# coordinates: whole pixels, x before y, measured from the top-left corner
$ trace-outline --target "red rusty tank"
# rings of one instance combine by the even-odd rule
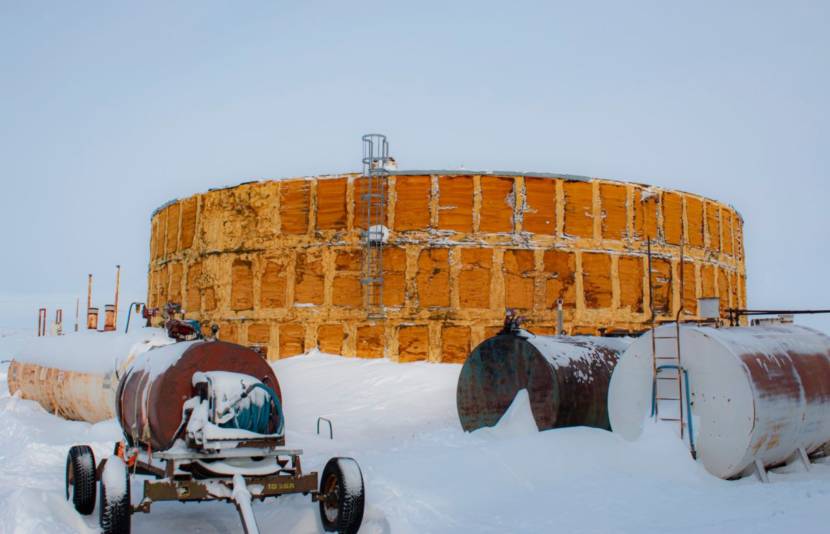
[[[182,432],[183,404],[194,396],[193,375],[197,372],[221,371],[238,373],[252,376],[272,389],[282,401],[278,380],[271,367],[257,352],[236,344],[219,341],[199,341],[180,342],[146,352],[137,359],[120,381],[116,398],[116,416],[128,440],[134,444],[149,446],[154,450],[164,450],[170,448]]]
[[[528,391],[532,414],[539,430],[573,426],[586,426],[610,429],[606,401],[608,386],[612,371],[620,355],[629,344],[629,339],[591,336],[540,336],[521,330],[510,332],[503,332],[484,341],[473,350],[461,370],[457,387],[457,410],[462,427],[466,432],[496,425],[512,403],[517,393],[523,389]]]

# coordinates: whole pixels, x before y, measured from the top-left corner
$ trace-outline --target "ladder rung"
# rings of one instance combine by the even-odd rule
[[[679,422],[682,420],[678,418],[664,418],[660,417],[659,419],[663,421],[668,421]]]
[[[678,379],[678,377],[657,377],[657,380],[662,380],[677,381]]]
[[[680,359],[676,357],[664,356],[656,356],[655,359],[664,360],[672,360],[677,361]]]
[[[653,336],[654,339],[677,339],[677,336]]]
[[[669,397],[656,397],[655,399],[659,401],[660,400],[664,400],[679,401],[680,399],[681,398]]]

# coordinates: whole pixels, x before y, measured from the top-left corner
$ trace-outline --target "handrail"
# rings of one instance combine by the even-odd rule
[[[135,307],[137,309],[141,306],[147,306],[142,302],[132,302],[129,307],[128,314],[128,316],[125,328],[125,333],[128,333],[129,329],[130,320],[133,308]],[[135,312],[138,313],[138,311]]]
[[[334,440],[333,439],[333,426],[331,420],[327,418],[322,417],[318,417],[317,421],[316,430],[318,436],[320,433],[320,422],[323,421],[327,422],[329,427],[330,435],[330,439]]]
[[[680,365],[672,364],[664,364],[657,367],[657,374],[664,370],[674,369],[681,372],[685,381],[685,394],[687,418],[689,429],[689,441],[692,457],[696,459],[696,451],[694,441],[694,437],[693,420],[691,412],[691,402],[690,397],[688,371]],[[656,413],[657,379],[656,374],[653,381],[652,396],[652,407],[651,414],[652,418]]]

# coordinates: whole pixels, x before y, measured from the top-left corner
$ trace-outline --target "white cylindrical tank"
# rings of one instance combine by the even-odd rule
[[[809,454],[830,440],[830,337],[809,328],[793,325],[775,325],[733,328],[717,328],[682,325],[680,329],[680,348],[683,367],[688,371],[694,439],[699,458],[710,473],[723,478],[728,478],[743,474],[758,460],[765,466],[780,464],[788,460],[802,448]],[[652,333],[643,334],[625,351],[615,369],[609,387],[608,407],[612,430],[631,440],[637,439],[650,417],[652,408],[653,353],[662,358],[658,363],[671,363],[676,354],[676,325],[666,325],[654,330],[656,352],[652,351]]]

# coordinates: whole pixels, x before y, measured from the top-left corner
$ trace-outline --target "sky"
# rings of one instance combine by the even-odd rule
[[[0,0],[0,237],[0,328],[34,328],[38,306],[63,307],[66,318],[74,315],[75,297],[85,300],[87,272],[95,275],[94,303],[111,303],[116,263],[122,266],[122,304],[145,298],[151,212],[163,203],[212,188],[251,180],[359,170],[362,133],[385,132],[400,168],[458,168],[553,172],[635,181],[694,192],[734,205],[744,218],[749,307],[830,307],[827,281],[830,184],[830,2],[589,2],[376,2],[16,2]],[[798,318],[830,333],[830,315]]]

